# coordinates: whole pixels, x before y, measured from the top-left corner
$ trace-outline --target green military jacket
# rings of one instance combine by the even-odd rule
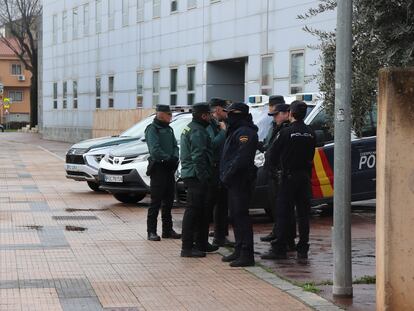
[[[212,144],[213,162],[217,165],[220,161],[222,151],[226,138],[226,131],[221,129],[219,123],[214,119],[212,119],[209,126],[207,127],[207,131],[210,137]]]
[[[183,131],[180,142],[181,176],[183,179],[188,178],[196,178],[202,182],[208,182],[211,176],[212,170],[212,164],[213,160],[212,155],[212,145],[210,137],[205,126],[196,120],[193,119]]]
[[[152,161],[157,162],[161,162],[170,160],[175,156],[178,160],[179,155],[179,151],[176,139],[174,135],[173,129],[167,124],[158,120],[156,117],[150,125],[148,125],[145,131],[145,137],[149,150],[150,157]]]

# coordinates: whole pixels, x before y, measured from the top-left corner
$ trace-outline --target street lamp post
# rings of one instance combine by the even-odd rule
[[[333,286],[333,296],[339,296],[352,297],[353,293],[352,282],[351,230],[351,105],[352,91],[351,87],[352,75],[352,0],[338,0],[337,13],[336,48],[335,104],[335,130],[334,169],[334,215],[333,238],[334,263]]]

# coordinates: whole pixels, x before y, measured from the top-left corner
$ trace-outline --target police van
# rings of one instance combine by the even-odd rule
[[[334,146],[334,136],[328,118],[326,110],[323,105],[321,98],[322,94],[299,94],[294,96],[285,97],[286,102],[290,104],[293,98],[307,102],[309,108],[305,123],[311,126],[314,130],[319,138],[319,146],[316,150],[312,168],[312,205],[318,205],[327,203],[332,204],[334,191],[333,180]],[[376,122],[377,118],[376,109],[367,113],[365,117],[365,124],[359,137],[353,131],[351,144],[352,164],[352,201],[366,200],[375,198],[376,194]],[[271,208],[268,204],[267,197],[267,176],[263,169],[264,159],[263,153],[256,156],[256,165],[259,168],[252,203],[252,208],[264,208],[269,216],[271,216]],[[260,106],[253,103],[251,110],[254,121],[259,128],[259,140],[263,140],[271,126],[271,117],[265,117],[267,110],[267,105]]]

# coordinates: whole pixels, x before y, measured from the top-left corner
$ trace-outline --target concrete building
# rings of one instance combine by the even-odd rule
[[[136,0],[43,0],[43,133],[46,138],[69,140],[77,140],[90,137],[94,112],[100,109],[124,109],[149,108],[157,104],[188,105],[215,97],[221,97],[243,102],[250,94],[290,94],[300,92],[317,92],[318,88],[315,81],[308,81],[318,70],[313,65],[319,56],[318,52],[307,47],[317,40],[302,30],[304,22],[297,19],[297,15],[317,5],[319,1],[299,0],[283,1],[267,0]],[[336,18],[332,13],[311,20],[313,28],[331,29],[335,27]]]
[[[0,86],[3,90],[0,96],[0,124],[4,124],[10,122],[30,122],[30,87],[31,75],[30,71],[26,70],[24,65],[15,54],[4,42],[0,41]],[[3,102],[6,98],[10,99],[10,102]],[[5,108],[8,104],[10,108]]]

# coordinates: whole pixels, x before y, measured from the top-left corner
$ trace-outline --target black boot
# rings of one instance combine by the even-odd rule
[[[204,257],[206,256],[205,252],[203,252],[197,249],[193,248],[194,249],[186,250],[182,249],[181,252],[181,257],[199,258]]]
[[[238,259],[240,256],[240,251],[236,250],[233,253],[227,256],[222,257],[222,261],[225,262],[231,262]]]
[[[207,243],[205,247],[199,247],[198,249],[203,252],[209,253],[217,251],[219,248],[219,246],[210,244],[211,243]]]
[[[286,252],[276,252],[272,249],[271,248],[268,252],[262,255],[261,254],[261,259],[270,260],[277,260],[286,259],[288,258]]]
[[[253,250],[249,251],[245,250],[242,250],[239,258],[231,262],[230,265],[232,267],[245,267],[254,266],[255,264],[255,262]]]
[[[154,232],[150,232],[149,234],[148,232],[148,240],[151,241],[159,241],[161,240],[160,236],[159,236],[155,233]]]
[[[168,232],[163,232],[162,237],[162,238],[171,239],[181,239],[181,234],[179,234],[173,230],[171,230],[171,231],[167,233]]]
[[[298,249],[296,249],[296,245],[294,240],[290,241],[287,244],[287,251],[290,252],[294,252]]]
[[[275,240],[276,237],[273,232],[269,233],[268,235],[261,237],[260,236],[260,241],[265,242],[272,242],[270,241]]]

